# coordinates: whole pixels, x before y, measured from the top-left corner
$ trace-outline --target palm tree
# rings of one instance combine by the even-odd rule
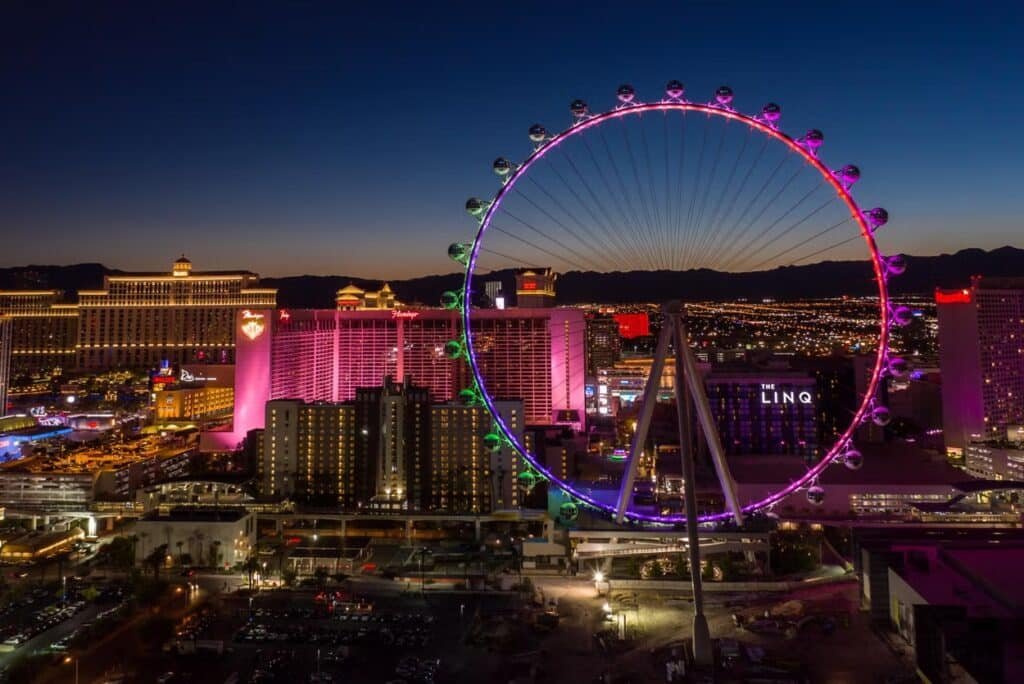
[[[154,573],[154,579],[159,579],[160,567],[166,563],[167,545],[160,545],[153,550],[145,559],[145,563],[151,567]]]
[[[197,543],[198,551],[198,565],[204,566],[204,562],[203,543],[205,536],[200,530],[196,530],[193,535]]]
[[[219,566],[220,562],[220,554],[219,547],[221,546],[221,542],[218,540],[213,540],[211,543],[210,555],[211,555],[210,561],[210,565],[215,567]]]
[[[178,559],[179,565],[183,565],[183,552],[184,540],[178,540],[175,544],[178,550]]]
[[[248,578],[249,589],[252,590],[253,586],[253,578],[259,567],[259,562],[255,555],[250,555],[243,565],[243,569],[246,571]]]
[[[133,541],[133,559],[137,557],[134,552],[135,550],[134,543],[140,539],[142,540],[142,550],[141,554],[144,558],[146,554],[146,546],[145,542],[149,535],[147,532],[140,532],[138,536],[133,535],[129,538]]]

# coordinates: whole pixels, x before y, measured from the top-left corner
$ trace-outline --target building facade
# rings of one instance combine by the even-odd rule
[[[389,377],[380,388],[360,388],[355,399],[341,403],[307,403],[297,400],[276,400],[267,403],[258,474],[262,496],[294,498],[304,502],[352,511],[423,511],[471,514],[518,507],[522,501],[517,479],[524,466],[516,451],[504,443],[493,449],[486,436],[493,431],[493,420],[484,406],[454,403],[430,404],[428,392],[407,382],[395,383]],[[498,407],[513,433],[523,440],[522,402],[500,402]]]
[[[7,412],[9,385],[10,385],[12,322],[11,319],[4,315],[0,314],[0,417],[5,416]]]
[[[599,370],[612,368],[621,358],[621,341],[619,324],[616,319],[608,316],[594,315],[586,318],[586,338],[587,370],[588,376],[595,376]]]
[[[379,386],[383,377],[410,378],[413,384],[426,390],[432,403],[443,403],[456,399],[460,390],[472,384],[465,361],[448,358],[445,343],[461,337],[459,313],[437,309],[404,309],[388,311],[286,310],[243,310],[235,319],[239,331],[235,380],[234,433],[207,434],[237,445],[249,430],[264,427],[266,401],[284,399],[338,403],[355,399],[358,388]],[[546,309],[480,309],[472,320],[476,359],[490,395],[496,399],[516,399],[522,402],[525,425],[545,425],[564,420],[581,426],[584,414],[584,324],[581,310],[554,308]]]
[[[1024,424],[1024,278],[993,278],[974,276],[968,288],[957,290],[936,290],[939,331],[939,354],[942,379],[943,427],[947,452],[958,456],[971,441],[992,439],[1003,435],[1009,426]]]
[[[194,272],[188,259],[182,257],[176,260],[170,273],[141,273],[105,276],[103,290],[79,291],[78,313],[77,366],[82,369],[97,370],[116,368],[152,368],[166,361],[174,364],[195,363],[233,363],[235,354],[235,317],[242,310],[271,307],[276,304],[276,290],[258,288],[258,275],[248,272]]]
[[[815,406],[816,382],[814,378],[802,373],[775,372],[770,374],[721,371],[712,371],[704,380],[712,412],[716,420],[722,445],[727,455],[762,454],[784,454],[811,458],[817,456],[818,436],[818,424]]]
[[[61,292],[55,290],[0,291],[0,314],[10,318],[11,369],[16,373],[32,373],[57,369],[73,368],[76,362],[76,349],[79,318],[77,305],[61,302]]]

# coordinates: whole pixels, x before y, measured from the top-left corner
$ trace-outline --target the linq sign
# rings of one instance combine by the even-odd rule
[[[769,383],[760,385],[760,398],[762,404],[812,404],[812,394],[808,391],[783,390],[777,389],[774,383]]]

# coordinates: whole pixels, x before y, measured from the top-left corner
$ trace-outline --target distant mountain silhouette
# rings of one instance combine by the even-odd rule
[[[750,298],[798,299],[873,294],[874,288],[870,264],[863,261],[825,261],[819,263],[746,273],[727,273],[709,270],[598,273],[573,271],[560,275],[556,286],[558,303],[569,304],[599,301],[609,303],[660,302],[668,299],[699,300]],[[931,293],[935,287],[961,287],[967,285],[972,275],[1005,276],[1024,276],[1024,250],[1007,246],[992,250],[972,249],[935,256],[907,256],[907,272],[891,281],[893,294]],[[67,292],[71,302],[77,290],[101,287],[104,274],[118,273],[99,264],[90,263],[67,266],[31,266],[0,269],[0,289],[58,289]],[[333,308],[335,291],[351,283],[366,289],[378,289],[382,281],[343,276],[303,276],[262,278],[262,286],[279,288],[278,301],[281,306],[295,308]],[[388,281],[399,299],[406,303],[436,305],[443,290],[460,290],[463,279],[461,272]],[[476,276],[481,292],[485,281],[500,280],[509,296],[514,292],[514,271],[506,270]]]

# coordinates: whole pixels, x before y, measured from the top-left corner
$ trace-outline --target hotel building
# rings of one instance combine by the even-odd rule
[[[485,436],[492,431],[493,421],[485,407],[450,403],[430,405],[427,390],[386,378],[382,387],[358,389],[356,399],[341,403],[307,403],[297,400],[277,400],[266,403],[266,424],[258,469],[261,494],[266,496],[293,498],[318,505],[337,506],[344,510],[423,511],[459,513],[482,513],[519,506],[519,493],[516,483],[521,466],[517,453],[506,445],[492,452],[485,444]],[[522,439],[522,402],[501,402],[499,408],[511,428]]]
[[[728,455],[759,454],[775,454],[796,455],[810,458],[817,455],[818,422],[814,404],[817,384],[814,378],[802,373],[779,371],[770,373],[714,370],[704,380],[712,412],[716,420],[723,447]]]
[[[1024,278],[994,278],[974,276],[968,288],[956,290],[936,290],[939,331],[939,355],[942,379],[943,427],[947,453],[959,456],[970,442],[1002,437],[1009,426],[1024,424]]]
[[[0,314],[0,417],[6,416],[7,398],[9,389],[10,375],[12,323],[8,317]]]
[[[206,433],[205,439],[222,441],[231,449],[250,430],[264,427],[266,402],[278,399],[339,403],[357,398],[357,388],[379,386],[383,377],[406,378],[427,391],[431,403],[445,403],[457,398],[458,392],[471,384],[465,361],[448,359],[444,343],[461,337],[459,313],[437,309],[399,309],[386,311],[288,310],[240,310],[234,323],[239,330],[235,380],[234,433]],[[522,400],[522,422],[528,426],[565,422],[581,426],[584,414],[584,324],[581,310],[549,308],[545,309],[480,309],[473,318],[476,360],[493,398]]]
[[[176,260],[170,273],[138,273],[105,276],[103,290],[79,291],[77,364],[80,369],[137,368],[154,367],[165,361],[175,364],[198,362],[215,363],[233,363],[235,353],[235,317],[241,310],[271,307],[276,304],[276,290],[258,288],[258,275],[248,272],[194,272],[188,259],[182,257]]]
[[[61,293],[56,290],[27,290],[23,291],[0,291],[0,313],[10,318],[11,367],[16,372],[32,373],[60,368],[72,368],[76,362],[76,345],[78,333],[78,305],[61,303]]]

